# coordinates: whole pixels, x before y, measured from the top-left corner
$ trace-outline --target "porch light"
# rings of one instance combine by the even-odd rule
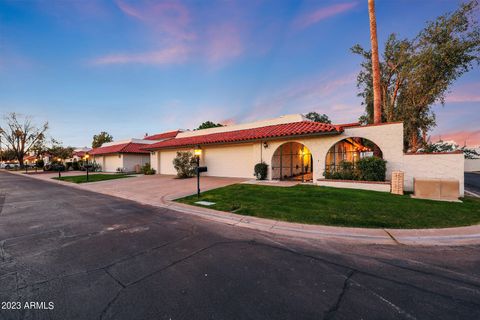
[[[200,157],[202,153],[202,149],[199,148],[201,147],[197,147],[194,151],[194,155],[198,157]]]

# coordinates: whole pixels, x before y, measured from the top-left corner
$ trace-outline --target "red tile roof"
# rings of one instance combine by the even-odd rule
[[[181,130],[177,130],[175,131],[171,131],[153,135],[149,136],[146,136],[142,139],[149,140],[161,140],[175,138],[180,131]]]
[[[191,146],[218,143],[232,143],[252,140],[267,139],[279,137],[284,137],[319,134],[337,134],[344,131],[342,127],[333,125],[309,121],[288,123],[234,131],[214,133],[188,137],[177,138],[159,142],[143,148],[148,150]]]
[[[87,153],[84,151],[75,151],[77,152],[73,152],[73,156],[81,157],[85,157],[83,156]]]
[[[26,156],[22,159],[25,161],[34,161],[38,158],[35,156]]]
[[[97,155],[117,153],[135,153],[148,154],[149,152],[141,148],[147,147],[149,145],[147,144],[134,143],[130,142],[131,143],[126,143],[115,145],[96,148],[92,149],[89,153],[91,155]]]

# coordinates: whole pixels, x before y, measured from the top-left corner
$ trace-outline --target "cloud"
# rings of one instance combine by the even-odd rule
[[[175,37],[176,40],[182,40],[191,39],[195,37],[193,32],[189,31],[189,26],[191,21],[189,9],[181,3],[171,1],[161,2],[155,2],[145,5],[140,6],[138,5],[133,6],[123,1],[118,0],[116,3],[119,9],[125,14],[146,24],[156,32],[154,33],[160,32],[165,35]]]
[[[271,94],[257,98],[252,107],[241,119],[243,121],[248,121],[260,118],[279,116],[283,114],[304,113],[311,111],[315,111],[329,115],[334,121],[344,123],[356,120],[363,110],[355,95],[355,73],[343,75],[326,75],[322,77],[312,78],[310,77],[285,87],[278,89]]]
[[[116,0],[115,4],[119,10],[130,23],[135,23],[140,36],[135,40],[145,39],[145,45],[137,46],[137,53],[122,52],[112,53],[91,59],[92,64],[96,65],[137,63],[157,65],[164,65],[172,63],[184,63],[193,61],[203,63],[208,67],[221,67],[246,54],[265,54],[272,44],[265,39],[275,34],[272,30],[259,27],[254,15],[258,12],[250,7],[259,5],[257,3],[246,5],[228,1],[219,3],[209,10],[203,10],[202,7],[194,9],[176,1],[152,2],[139,2],[123,0]],[[262,41],[257,40],[262,37]]]
[[[480,147],[480,130],[460,130],[458,131],[452,131],[439,134],[432,137],[432,141],[436,142],[436,141],[440,140],[447,141],[451,140],[455,141],[458,145],[462,146],[466,143],[467,146],[474,147]]]
[[[295,29],[303,29],[308,27],[321,21],[340,14],[348,11],[354,8],[358,4],[355,2],[349,2],[347,3],[337,4],[326,7],[319,8],[316,10],[301,15],[294,20],[293,25]]]
[[[447,95],[446,99],[446,103],[463,103],[476,102],[480,102],[480,82],[475,82],[471,83],[466,83],[459,86],[455,88],[453,92]]]
[[[189,51],[187,47],[180,45],[170,47],[154,51],[143,53],[124,53],[107,55],[99,57],[93,60],[92,63],[96,65],[128,64],[130,63],[145,64],[162,65],[180,63],[184,62],[187,59]]]
[[[241,33],[238,26],[232,23],[225,23],[221,25],[211,27],[208,33],[209,33],[205,48],[205,54],[206,58],[210,64],[215,64],[217,65],[237,57],[241,55],[244,51],[244,47],[241,38]]]

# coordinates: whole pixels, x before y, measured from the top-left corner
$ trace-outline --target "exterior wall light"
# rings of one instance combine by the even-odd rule
[[[199,148],[201,147],[197,147],[194,151],[194,155],[198,157],[200,157],[202,154],[202,149]]]
[[[263,144],[263,145],[265,149],[268,148],[268,143],[265,141]]]

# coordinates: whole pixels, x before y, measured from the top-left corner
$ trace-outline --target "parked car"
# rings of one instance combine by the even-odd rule
[[[1,169],[10,169],[19,168],[19,164],[17,163],[11,163],[5,162],[7,163],[1,163],[0,166]]]

